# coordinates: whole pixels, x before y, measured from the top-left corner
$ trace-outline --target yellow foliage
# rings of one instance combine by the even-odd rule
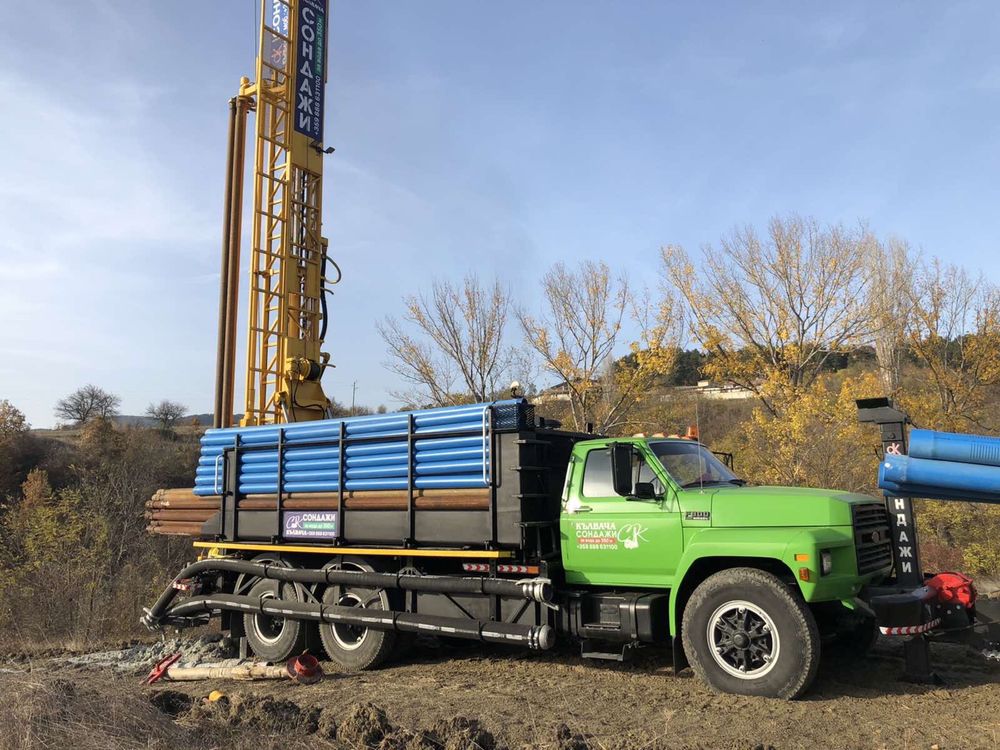
[[[820,487],[872,493],[876,482],[879,441],[877,433],[857,422],[854,399],[874,393],[876,377],[872,372],[840,379],[828,375],[809,389],[774,389],[780,416],[762,407],[755,408],[749,422],[736,430],[730,444],[738,458],[741,474],[759,484]]]

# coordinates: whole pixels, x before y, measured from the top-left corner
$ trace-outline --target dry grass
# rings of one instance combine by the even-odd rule
[[[174,748],[189,750],[208,750],[215,748],[252,749],[322,747],[322,743],[306,745],[306,737],[284,737],[280,732],[263,730],[261,726],[228,726],[196,721],[186,716],[186,705],[176,718],[150,702],[150,694],[139,685],[137,678],[110,678],[106,674],[96,678],[83,674],[47,675],[43,672],[21,673],[8,672],[0,675],[0,747],[4,750],[147,750]]]
[[[110,750],[142,748],[200,747],[191,730],[180,725],[154,707],[140,694],[132,680],[96,690],[85,682],[29,674],[13,679],[8,675],[0,692],[0,713],[5,717],[0,726],[0,747],[16,750],[31,750],[73,748],[81,750]]]

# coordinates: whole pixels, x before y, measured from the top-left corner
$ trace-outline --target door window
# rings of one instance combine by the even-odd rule
[[[591,450],[587,455],[584,471],[582,495],[587,498],[610,498],[619,497],[614,491],[611,465],[610,448]],[[662,494],[664,489],[662,483],[650,465],[646,462],[638,451],[634,450],[632,455],[633,469],[633,486],[639,482],[653,483],[657,494]]]
[[[608,448],[591,450],[587,455],[584,472],[582,493],[585,498],[604,498],[617,496],[613,488],[613,480],[611,470],[610,450]]]

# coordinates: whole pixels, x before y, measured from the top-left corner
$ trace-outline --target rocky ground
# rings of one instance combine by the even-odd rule
[[[182,650],[182,664],[218,663],[228,655],[216,636],[193,640],[142,644],[91,654],[9,655],[0,668],[0,746],[7,748],[218,748],[319,747],[397,750],[535,748],[539,750],[733,748],[1000,748],[1000,661],[989,661],[958,646],[935,646],[936,665],[946,684],[939,686],[914,685],[898,681],[902,668],[901,644],[883,640],[864,661],[825,662],[815,686],[803,700],[790,703],[713,694],[688,673],[674,674],[668,653],[650,650],[630,665],[585,662],[569,649],[537,654],[421,640],[402,660],[376,672],[340,675],[329,664],[325,680],[307,687],[287,681],[246,682],[218,681],[141,685],[141,678],[161,656]],[[214,690],[224,695],[212,703],[204,699]]]

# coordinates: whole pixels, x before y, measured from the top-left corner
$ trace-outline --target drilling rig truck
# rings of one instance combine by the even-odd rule
[[[193,489],[160,490],[148,504],[151,533],[191,535],[200,558],[180,571],[143,618],[152,629],[203,624],[214,615],[256,657],[276,662],[320,647],[344,669],[370,669],[386,663],[422,633],[547,650],[560,641],[577,642],[586,658],[624,660],[648,644],[672,648],[675,670],[689,664],[713,689],[789,699],[806,691],[828,645],[862,654],[880,634],[906,636],[908,676],[929,679],[928,640],[1000,636],[978,605],[972,583],[960,575],[924,578],[915,559],[916,539],[909,499],[898,487],[891,510],[885,499],[831,490],[750,486],[697,439],[604,436],[571,432],[543,419],[524,398],[379,415],[333,418],[320,382],[331,363],[321,348],[325,334],[327,270],[335,267],[321,233],[323,129],[327,10],[324,0],[264,0],[255,83],[244,79],[232,102],[221,286],[215,424],[204,436]],[[233,389],[246,119],[256,114],[246,403],[240,426],[233,424]],[[880,424],[890,453],[905,444],[905,419],[888,401],[860,403],[862,419]]]

